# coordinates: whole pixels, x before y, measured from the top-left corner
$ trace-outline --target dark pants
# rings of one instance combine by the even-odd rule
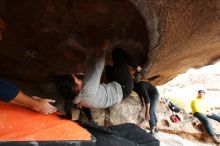
[[[119,48],[117,48],[112,51],[112,55],[113,65],[108,65],[105,67],[105,71],[108,82],[116,81],[117,82],[120,84],[123,92],[123,99],[124,99],[130,95],[133,89],[133,83],[131,75],[129,69],[128,65],[128,61],[127,52]]]
[[[92,113],[90,108],[87,108],[83,107],[82,109],[78,108],[76,104],[73,104],[72,100],[66,100],[64,104],[64,106],[65,116],[62,115],[61,117],[64,118],[71,120],[72,118],[72,109],[77,110],[75,109],[79,109],[80,111],[80,113],[84,113],[86,117],[87,117],[89,121],[93,121],[93,118]]]
[[[93,118],[92,113],[90,108],[87,108],[83,107],[82,110],[88,119],[89,121],[93,121]]]
[[[155,110],[156,106],[157,103],[159,98],[159,94],[157,93],[153,94],[148,96],[150,96],[150,107],[149,111],[150,113],[150,117],[149,124],[151,129],[155,126],[158,121]]]
[[[199,119],[207,131],[210,136],[214,136],[215,134],[215,133],[209,120],[207,119],[210,118],[219,122],[220,122],[220,116],[216,114],[212,113],[212,115],[211,116],[196,112],[197,113],[192,114]]]

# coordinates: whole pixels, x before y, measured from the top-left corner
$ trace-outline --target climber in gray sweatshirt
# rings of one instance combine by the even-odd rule
[[[123,99],[130,95],[132,91],[133,87],[133,83],[131,75],[128,66],[126,54],[127,52],[119,48],[115,48],[112,52],[112,57],[113,65],[108,65],[105,67],[105,71],[108,82],[107,84],[103,83],[100,83],[101,77],[105,64],[105,57],[106,51],[104,50],[98,57],[90,56],[88,60],[87,60],[85,76],[81,77],[77,74],[73,74],[65,75],[67,77],[62,79],[62,80],[58,85],[58,89],[62,95],[69,95],[68,98],[72,100],[76,104],[80,107],[95,108],[107,108],[113,105],[119,103]]]

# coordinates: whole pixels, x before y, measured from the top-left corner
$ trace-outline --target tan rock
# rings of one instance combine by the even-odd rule
[[[141,106],[139,98],[136,96],[133,95],[137,95],[133,92],[132,94],[120,103],[110,108],[110,112],[109,121],[110,124],[115,125],[123,123],[138,123],[138,118],[141,111]]]

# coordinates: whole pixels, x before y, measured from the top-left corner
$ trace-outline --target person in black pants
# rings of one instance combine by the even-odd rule
[[[86,71],[85,77],[81,78],[76,74],[72,74],[62,75],[56,83],[58,91],[65,99],[67,103],[65,106],[67,110],[65,110],[67,118],[71,120],[71,108],[73,103],[84,110],[86,108],[88,114],[89,108],[106,108],[110,107],[115,104],[119,103],[123,99],[129,96],[133,89],[133,81],[129,70],[128,63],[127,52],[120,48],[115,48],[112,52],[112,57],[113,65],[106,65],[105,71],[108,82],[108,84],[100,83],[101,74],[104,67],[105,61],[105,52],[98,57],[93,57],[90,61],[88,66],[86,66],[87,70]]]
[[[133,83],[131,75],[129,69],[129,59],[128,55],[126,51],[120,48],[115,48],[112,53],[112,57],[113,65],[106,65],[105,68],[105,74],[108,82],[112,82],[114,81],[118,82],[121,86],[123,93],[123,99],[124,99],[130,95],[133,89]]]
[[[159,132],[159,130],[157,126],[157,122],[158,122],[155,110],[157,102],[158,102],[159,97],[159,93],[156,87],[149,82],[144,81],[140,81],[138,82],[134,81],[134,89],[133,89],[138,95],[141,101],[143,107],[143,99],[146,107],[146,108],[145,116],[146,120],[149,120],[150,128],[150,133],[153,134],[155,132]]]

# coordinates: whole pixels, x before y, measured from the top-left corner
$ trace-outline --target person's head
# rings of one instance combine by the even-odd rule
[[[0,40],[4,39],[3,38],[3,33],[5,30],[5,22],[3,18],[3,17],[0,16]]]
[[[198,97],[203,98],[205,96],[202,96],[206,93],[205,92],[204,90],[198,90]]]
[[[83,79],[85,75],[82,73],[78,73],[76,74],[72,74],[72,76],[74,80],[74,87],[73,85],[74,89],[73,87],[74,92],[79,93],[79,92],[82,88],[83,84]]]
[[[74,100],[74,99],[76,96],[80,91],[82,89],[83,83],[84,74],[80,73],[76,73],[78,74],[67,74],[59,76],[56,80],[56,86],[58,91],[60,95],[64,97],[65,99],[69,99]]]

